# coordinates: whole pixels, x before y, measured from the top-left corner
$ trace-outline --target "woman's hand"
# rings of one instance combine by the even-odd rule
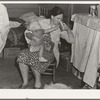
[[[69,26],[67,24],[63,23],[64,31],[66,31],[70,30]]]
[[[59,27],[61,31],[64,31],[64,26],[62,21],[59,21]]]

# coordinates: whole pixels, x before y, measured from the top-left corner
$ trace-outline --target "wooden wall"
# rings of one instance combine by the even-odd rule
[[[69,24],[70,23],[71,15],[71,4],[40,4],[41,7],[45,7],[46,9],[50,9],[54,7],[54,6],[58,6],[63,9],[64,13],[64,19],[65,23]]]
[[[91,4],[73,4],[73,13],[89,13],[89,8]]]
[[[43,6],[48,9],[49,7],[49,9],[55,6],[55,5],[61,7],[64,11],[64,15],[68,17],[69,18],[70,18],[72,14],[79,13],[89,13],[89,9],[90,5],[94,5],[92,4],[41,4],[41,6]]]
[[[79,13],[89,13],[89,8],[91,4],[36,4],[32,3],[34,4],[30,3],[32,4],[5,4],[6,8],[7,6],[9,17],[19,17],[24,14],[29,12],[33,12],[32,11],[36,14],[38,15],[39,6],[44,7],[47,9],[50,9],[54,7],[54,6],[58,6],[62,8],[64,11],[64,16],[65,14],[64,18],[64,22],[68,24],[72,29],[73,26],[71,25],[73,25],[71,21],[71,18],[72,14]]]
[[[64,10],[64,15],[69,17],[70,15],[70,6],[72,5],[68,4],[42,4],[39,6],[42,6],[48,9],[50,9],[55,6],[58,6]]]
[[[29,4],[16,4],[12,3],[14,4],[5,4],[6,8],[7,6],[9,16],[12,17],[18,17],[25,13],[34,11],[37,15],[38,13],[38,6],[45,7],[46,9],[50,9],[56,5],[62,8],[64,11],[65,17],[66,15],[69,19],[71,16],[73,12],[73,14],[76,13],[89,13],[89,6],[92,4],[73,4],[73,6],[72,8],[72,4],[31,4],[33,3]]]
[[[8,13],[10,17],[16,17],[14,16],[18,17],[25,13],[33,11],[37,14],[38,14],[38,6],[45,7],[46,9],[50,9],[56,5],[60,7],[64,10],[65,16],[69,17],[70,15],[70,5],[66,4],[34,4],[30,3],[32,4],[5,4],[6,8],[7,6]]]
[[[38,14],[38,4],[5,4],[5,6],[6,6],[8,11],[9,17],[19,17],[23,14],[30,12],[35,12],[35,14]]]

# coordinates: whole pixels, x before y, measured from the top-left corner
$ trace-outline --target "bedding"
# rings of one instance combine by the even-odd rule
[[[25,14],[24,14],[19,18],[21,19],[25,21],[25,22],[29,22],[29,21],[37,19],[38,17],[34,12],[30,12]]]
[[[26,24],[30,21],[34,21],[38,19],[36,18],[40,18],[35,14],[33,13],[35,12],[28,12],[30,13],[26,13],[19,17],[10,17],[9,19],[10,23],[9,27],[10,25],[10,31],[9,29],[8,37],[6,43],[5,48],[13,47],[17,47],[15,46],[20,47],[27,47],[27,45],[24,35],[24,33],[26,29]]]
[[[10,28],[12,28],[18,27],[22,24],[21,23],[14,21],[8,21],[10,22],[10,26],[9,24]]]
[[[24,32],[26,29],[25,25],[25,21],[21,20],[23,19],[17,18],[9,18],[10,22],[10,31],[9,29],[8,37],[6,43],[5,48],[8,47],[15,47],[18,46],[16,47],[26,46],[26,42],[24,36]]]

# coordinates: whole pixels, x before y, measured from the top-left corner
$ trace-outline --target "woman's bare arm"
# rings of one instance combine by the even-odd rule
[[[58,29],[58,26],[55,26],[57,27],[47,29],[46,28],[45,33],[49,33]]]
[[[73,33],[69,27],[65,24],[64,25],[64,30],[62,30],[67,32],[62,32],[61,37],[66,40],[66,41],[70,43],[74,43],[74,37]]]

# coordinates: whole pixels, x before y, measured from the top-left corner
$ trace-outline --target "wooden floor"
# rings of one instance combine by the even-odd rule
[[[19,70],[18,71],[18,66],[16,64],[14,59],[7,59],[9,58],[5,59],[1,58],[0,61],[0,89],[16,89],[20,86],[22,82]],[[70,86],[74,89],[80,89],[80,80],[79,80],[69,71],[68,73],[66,70],[66,64],[64,62],[60,62],[60,64],[56,70],[56,78],[55,83],[62,83],[66,85]],[[42,78],[42,85],[49,84],[50,84],[52,79],[51,76],[47,76],[43,75]],[[32,78],[30,81],[29,85],[29,89],[33,89],[34,81],[34,77],[31,75],[29,75],[29,78]]]

